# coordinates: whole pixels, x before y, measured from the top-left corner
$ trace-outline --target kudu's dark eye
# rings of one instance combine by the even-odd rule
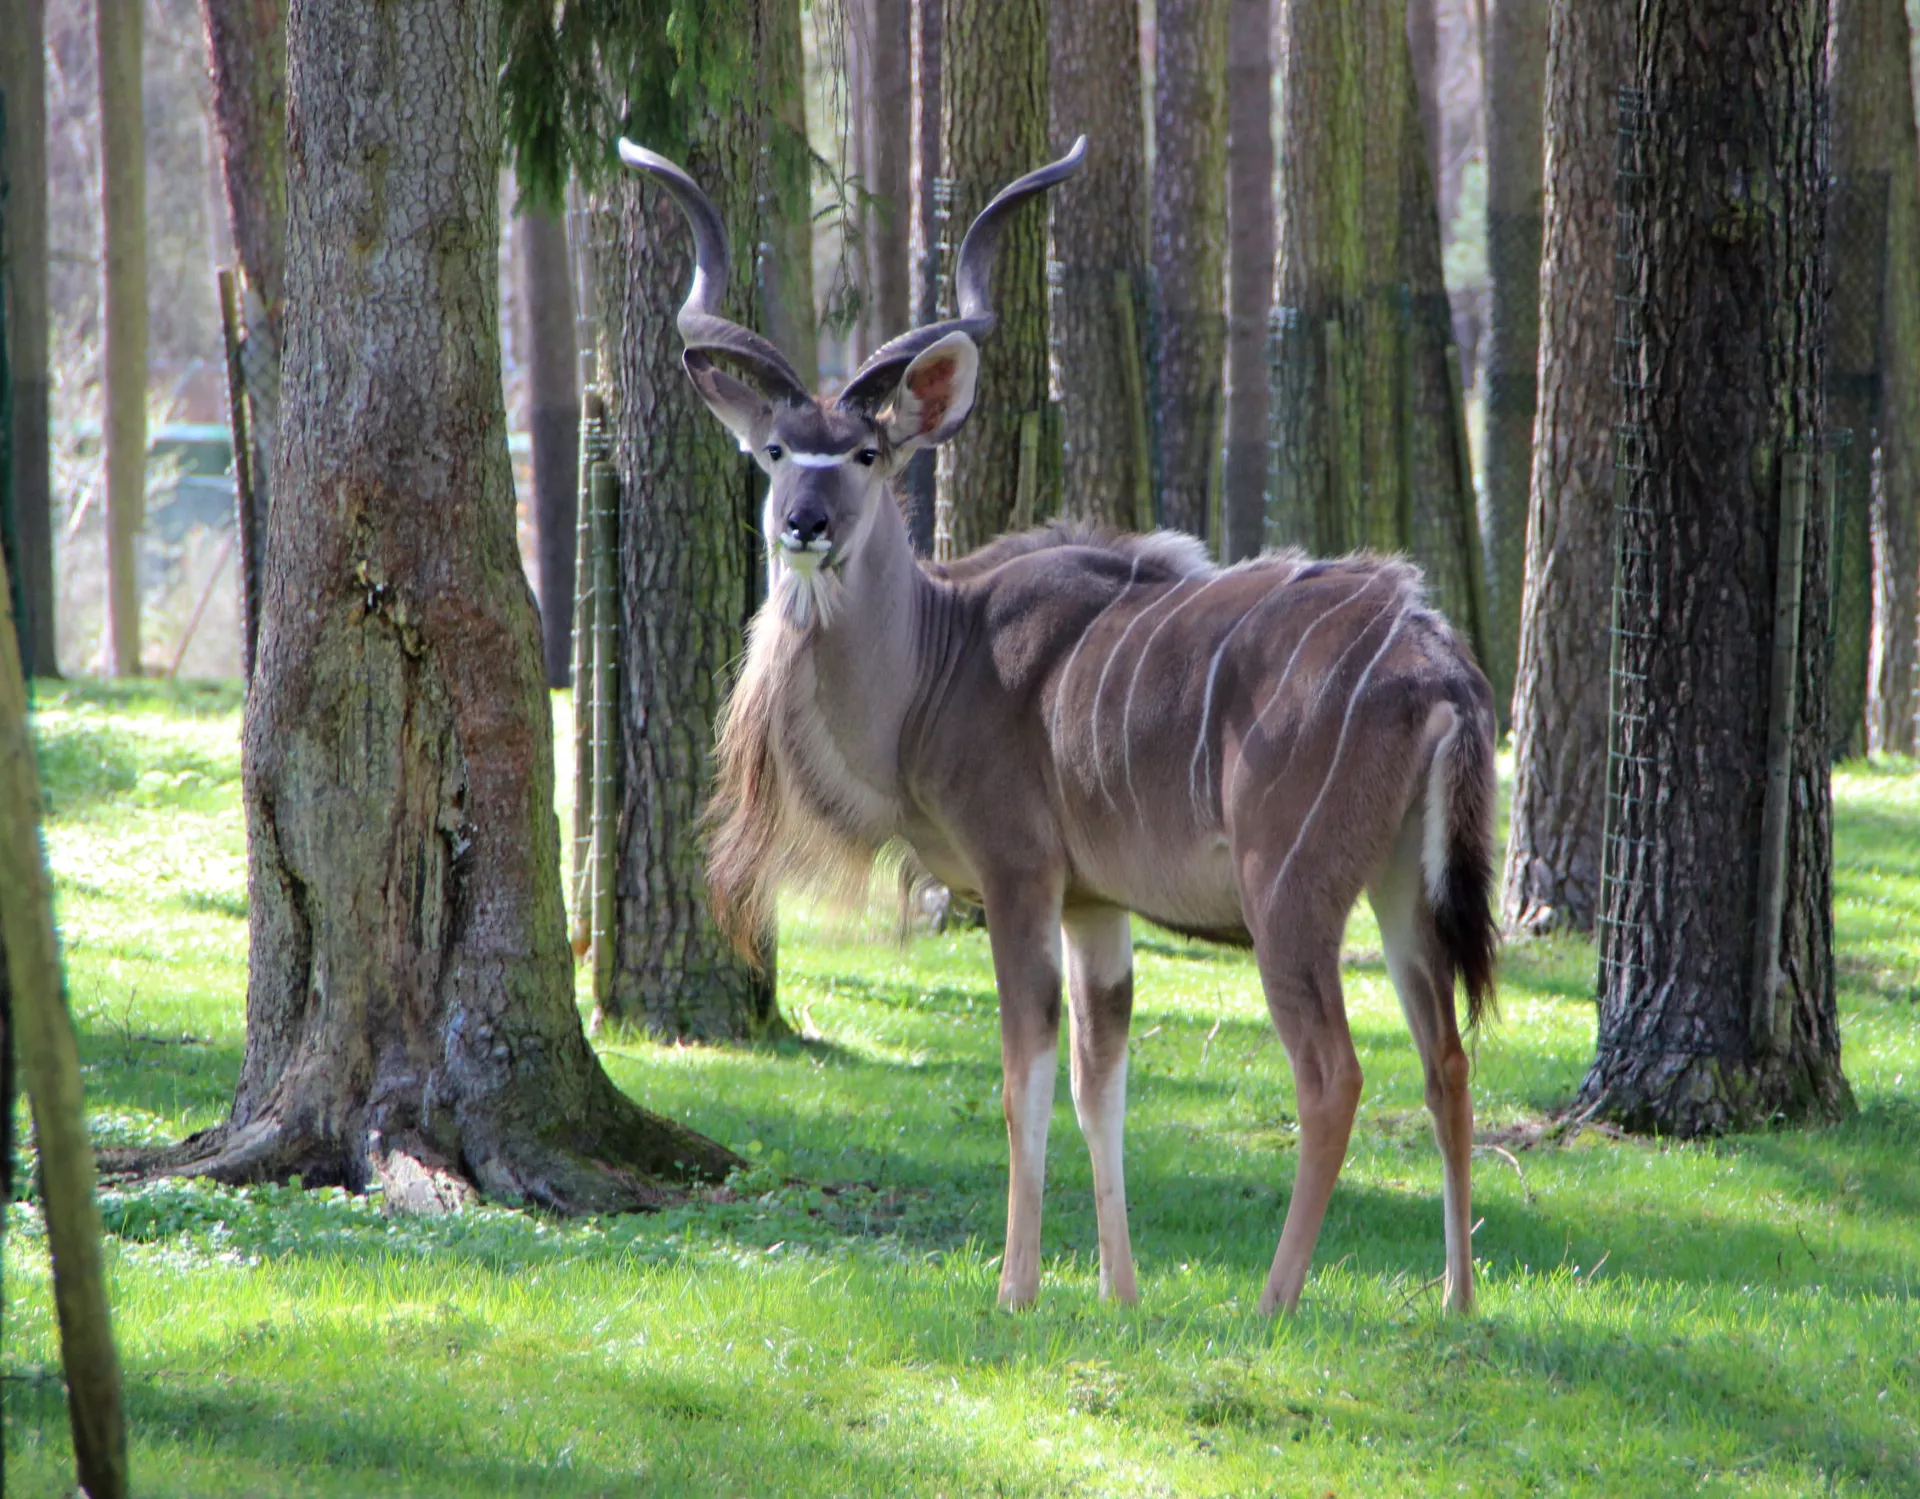
[[[879,456],[877,448],[871,447],[861,448],[856,455],[857,461],[863,466],[871,467],[876,463]]]
[[[764,449],[771,461],[778,461],[784,456],[784,450],[779,443],[770,443]]]

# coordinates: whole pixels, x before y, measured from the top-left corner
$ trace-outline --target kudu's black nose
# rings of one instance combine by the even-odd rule
[[[828,528],[828,518],[823,506],[812,502],[804,502],[789,509],[786,516],[786,537],[791,545],[804,546],[825,535]]]

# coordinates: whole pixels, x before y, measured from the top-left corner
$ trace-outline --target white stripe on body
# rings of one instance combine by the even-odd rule
[[[1376,583],[1384,578],[1385,574],[1375,573],[1337,603],[1329,607],[1302,632],[1281,672],[1273,693],[1254,720],[1253,731],[1258,731],[1275,705],[1280,700],[1297,659],[1307,640],[1321,625],[1355,601]],[[1316,689],[1316,695],[1326,687],[1324,680]]]
[[[1061,711],[1065,700],[1068,678],[1077,656],[1098,623],[1124,596],[1133,587],[1138,575],[1140,560],[1137,556],[1133,561],[1128,581],[1085,627],[1062,668],[1056,691],[1049,734],[1056,756],[1060,749],[1059,728]]]
[[[1193,579],[1183,577],[1167,592],[1140,611],[1130,620],[1110,651],[1095,688],[1091,710],[1091,754],[1098,788],[1110,807],[1117,809],[1117,802],[1106,786],[1100,748],[1100,702],[1108,675],[1114,662],[1135,628],[1157,608],[1168,602]],[[1124,750],[1125,722],[1123,713],[1122,737]]]
[[[1122,732],[1124,778],[1137,815],[1145,815],[1131,777],[1131,742],[1129,728],[1131,706],[1145,660],[1159,634],[1183,611],[1198,600],[1204,592],[1225,575],[1216,574],[1206,580],[1195,593],[1166,615],[1155,627],[1146,640],[1136,661],[1123,707]]]
[[[1269,890],[1268,906],[1276,900],[1293,858],[1318,813],[1337,770],[1351,725],[1353,710],[1361,697],[1374,669],[1390,647],[1409,611],[1402,600],[1396,600],[1399,608],[1379,647],[1358,679],[1349,697],[1339,734],[1320,788],[1306,816],[1302,820],[1291,845]]]
[[[1202,716],[1193,753],[1190,759],[1190,794],[1197,815],[1204,824],[1207,817],[1207,802],[1202,800],[1198,780],[1200,770],[1204,764],[1207,774],[1207,798],[1211,800],[1213,793],[1211,763],[1205,756],[1212,701],[1218,671],[1225,652],[1234,637],[1251,616],[1270,602],[1281,591],[1286,579],[1281,584],[1250,606],[1226,633],[1217,646],[1210,661],[1203,694]]]

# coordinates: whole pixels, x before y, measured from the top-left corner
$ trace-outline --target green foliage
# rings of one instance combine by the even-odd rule
[[[616,169],[615,141],[622,133],[682,162],[693,153],[715,111],[753,97],[765,84],[765,60],[757,55],[760,0],[585,0],[556,7],[551,0],[507,0],[503,22],[502,109],[508,154],[524,193],[543,208],[558,206],[570,171],[591,191]],[[777,129],[781,170],[791,175],[797,150],[801,183],[805,182],[806,145],[789,130]]]
[[[1364,910],[1348,931],[1346,984],[1367,1092],[1300,1316],[1270,1324],[1251,1311],[1283,1214],[1297,1136],[1287,1070],[1245,957],[1141,928],[1127,1163],[1143,1303],[1127,1311],[1097,1301],[1090,1177],[1062,1077],[1053,1126],[1040,1307],[1016,1317],[992,1309],[1006,1188],[991,961],[980,932],[924,937],[906,950],[795,913],[782,930],[782,1004],[801,1036],[748,1050],[669,1047],[602,1035],[599,1050],[621,1087],[742,1151],[753,1170],[654,1215],[569,1223],[491,1206],[435,1219],[388,1216],[377,1196],[161,1180],[103,1196],[138,1493],[143,1495],[1353,1495],[1908,1495],[1920,1491],[1920,1359],[1914,1347],[1920,1215],[1920,774],[1849,766],[1836,775],[1839,965],[1846,1062],[1862,1111],[1840,1127],[1685,1144],[1543,1128],[1577,1086],[1593,1046],[1592,946],[1564,938],[1515,946],[1504,969],[1503,1020],[1478,1041],[1474,1090],[1484,1144],[1475,1159],[1482,1312],[1466,1322],[1438,1316],[1439,1178],[1415,1061]],[[222,1117],[244,1043],[245,869],[237,799],[237,708],[202,715],[147,685],[46,703],[39,724],[54,809],[49,832],[95,1137],[120,1143],[175,1137]],[[31,1202],[10,1220],[4,1355],[8,1476],[22,1493],[63,1493],[71,1468],[44,1238]],[[95,751],[114,767],[114,792],[95,795]],[[81,724],[89,751],[45,754]],[[144,806],[129,788],[166,773]],[[209,784],[172,785],[190,764]]]

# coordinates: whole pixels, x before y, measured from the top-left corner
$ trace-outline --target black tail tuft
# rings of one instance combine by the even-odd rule
[[[1497,787],[1490,704],[1469,698],[1454,705],[1462,720],[1440,752],[1447,757],[1439,778],[1445,800],[1444,864],[1433,893],[1433,917],[1439,942],[1468,993],[1467,1029],[1497,1015],[1495,981],[1499,934],[1493,911],[1493,816]]]

